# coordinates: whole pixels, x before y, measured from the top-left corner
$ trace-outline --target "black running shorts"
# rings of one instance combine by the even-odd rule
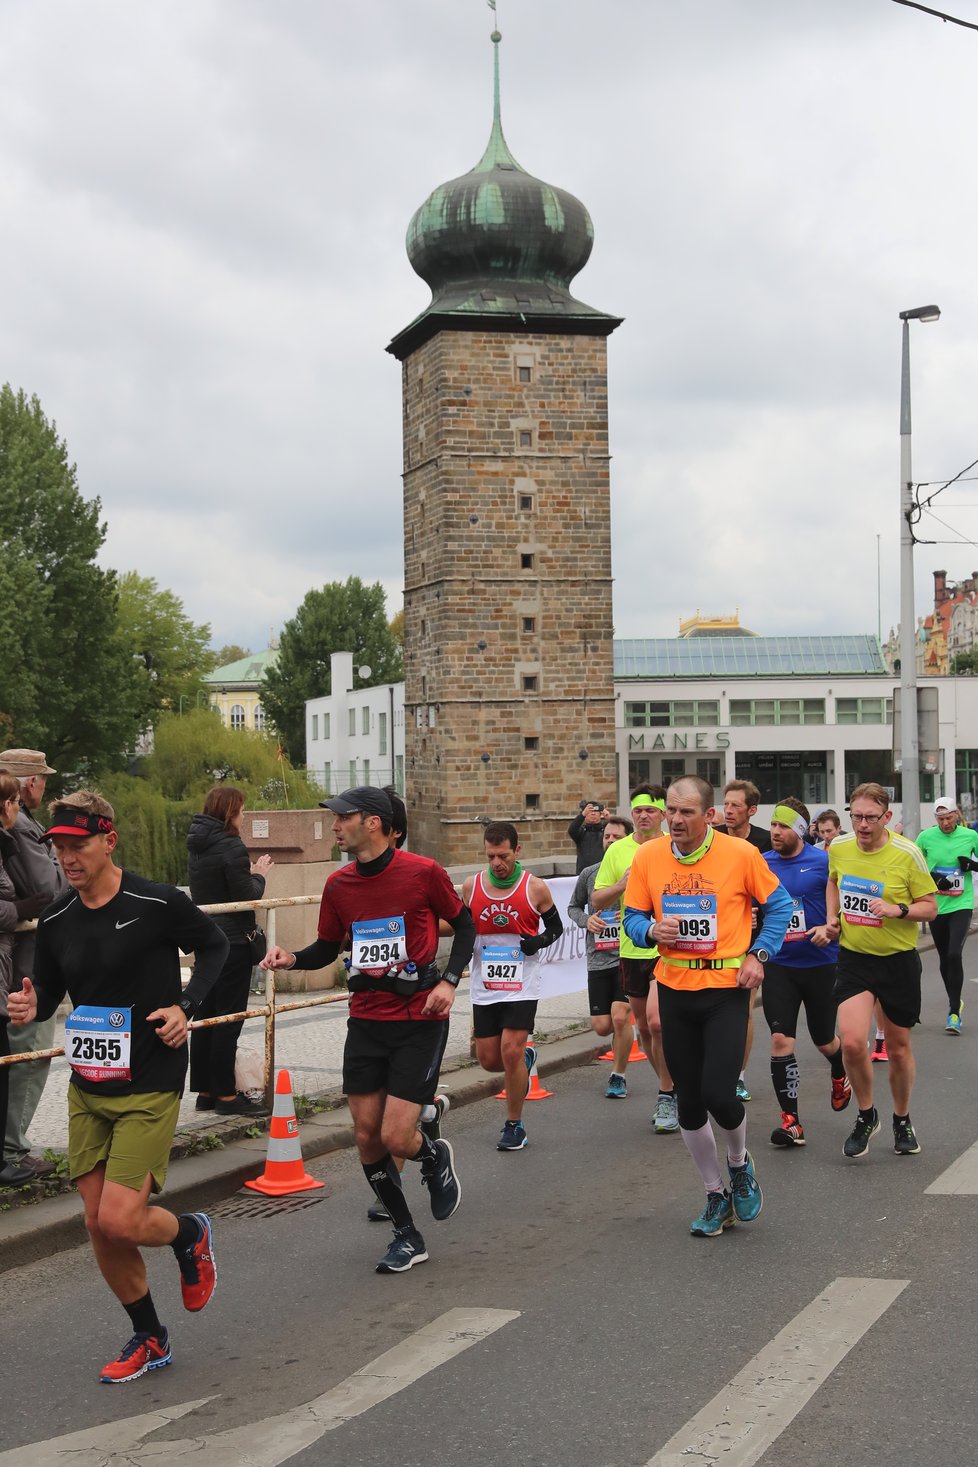
[[[476,1039],[499,1037],[505,1029],[532,1032],[534,1027],[537,1007],[537,1000],[500,1001],[492,1004],[473,1004],[472,1010],[473,1028]]]
[[[427,1104],[434,1100],[438,1084],[440,1067],[448,1039],[449,1027],[447,1020],[375,1020],[349,1017],[343,1061],[343,1092],[348,1095],[364,1095],[382,1092],[415,1104]]]
[[[879,1001],[886,1017],[896,1026],[911,1029],[920,1021],[921,999],[921,961],[916,949],[900,951],[886,956],[858,953],[840,946],[834,997],[839,1005],[860,993],[869,991]]]
[[[765,1017],[772,1034],[796,1037],[800,1007],[804,1004],[808,1030],[813,1043],[818,1047],[831,1044],[835,1036],[837,1003],[834,993],[836,965],[830,964],[801,968],[770,962],[765,965],[765,977],[760,989]]]
[[[620,960],[622,986],[623,992],[628,998],[647,999],[654,979],[654,974],[658,959],[637,959],[623,956]]]
[[[588,972],[588,985],[589,1011],[592,1016],[610,1015],[613,1003],[627,1003],[627,997],[622,987],[620,967],[616,964],[613,968],[609,968]]]

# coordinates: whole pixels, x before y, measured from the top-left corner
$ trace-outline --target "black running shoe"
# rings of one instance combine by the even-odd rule
[[[880,1131],[880,1120],[877,1112],[874,1107],[871,1119],[865,1120],[858,1115],[852,1131],[844,1144],[844,1154],[847,1158],[854,1159],[862,1157],[868,1153],[870,1140]]]
[[[434,1159],[421,1163],[422,1184],[428,1187],[432,1215],[437,1220],[447,1220],[459,1208],[461,1197],[461,1186],[454,1168],[454,1156],[451,1144],[443,1138],[434,1143],[436,1155]]]
[[[912,1125],[909,1119],[893,1122],[894,1144],[894,1152],[899,1155],[915,1155],[920,1153],[921,1149]]]
[[[376,1265],[377,1273],[397,1273],[409,1270],[414,1265],[429,1260],[422,1235],[412,1224],[395,1231],[390,1245],[383,1259]]]

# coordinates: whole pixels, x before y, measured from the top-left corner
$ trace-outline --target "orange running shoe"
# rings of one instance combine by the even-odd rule
[[[790,1114],[781,1112],[781,1127],[774,1130],[771,1134],[770,1140],[772,1145],[784,1148],[795,1146],[804,1146],[806,1143],[802,1125],[797,1117]]]
[[[885,1039],[877,1039],[874,1042],[874,1047],[870,1057],[872,1062],[888,1062],[888,1056],[885,1044]]]
[[[181,1289],[184,1307],[191,1312],[198,1312],[203,1309],[213,1295],[216,1285],[216,1268],[211,1221],[207,1213],[190,1213],[201,1229],[201,1235],[196,1243],[176,1254],[181,1274]]]
[[[834,1111],[841,1112],[849,1105],[852,1094],[851,1085],[848,1076],[844,1075],[840,1078],[831,1077],[831,1106]]]
[[[162,1328],[159,1336],[144,1332],[135,1333],[126,1344],[117,1359],[104,1366],[99,1377],[101,1383],[124,1383],[137,1379],[150,1370],[161,1368],[169,1364],[172,1358],[166,1329]]]

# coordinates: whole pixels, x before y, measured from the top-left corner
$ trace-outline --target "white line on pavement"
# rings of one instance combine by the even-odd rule
[[[147,1434],[205,1403],[197,1401],[1,1453],[0,1467],[127,1467],[188,1462],[214,1467],[277,1467],[331,1431],[394,1395],[520,1316],[520,1311],[455,1308],[442,1315],[322,1395],[281,1415],[209,1435],[174,1441],[145,1441]]]
[[[944,1195],[978,1195],[978,1143],[975,1143],[931,1183],[925,1190],[925,1194]]]
[[[750,1467],[780,1435],[857,1342],[903,1291],[909,1281],[839,1278],[809,1304],[649,1461],[645,1467],[689,1467],[709,1463],[711,1467]]]

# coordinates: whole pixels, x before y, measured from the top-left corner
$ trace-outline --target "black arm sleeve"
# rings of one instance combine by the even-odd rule
[[[454,975],[461,975],[471,959],[474,947],[476,933],[474,920],[469,907],[463,904],[456,919],[448,919],[455,932],[446,970]]]
[[[318,938],[313,942],[303,949],[295,953],[294,969],[316,970],[327,966],[333,962],[341,951],[341,944],[336,941],[329,941]]]
[[[178,908],[181,918],[179,928],[174,934],[183,952],[194,951],[195,959],[193,974],[184,993],[184,998],[197,1009],[213,988],[224,966],[230,946],[227,936],[210,917],[200,911],[184,897]],[[181,909],[184,901],[191,916]]]
[[[522,937],[520,945],[525,955],[531,955],[552,945],[559,939],[563,932],[563,923],[556,906],[552,905],[547,911],[540,913],[544,928],[543,933],[532,936]]]

